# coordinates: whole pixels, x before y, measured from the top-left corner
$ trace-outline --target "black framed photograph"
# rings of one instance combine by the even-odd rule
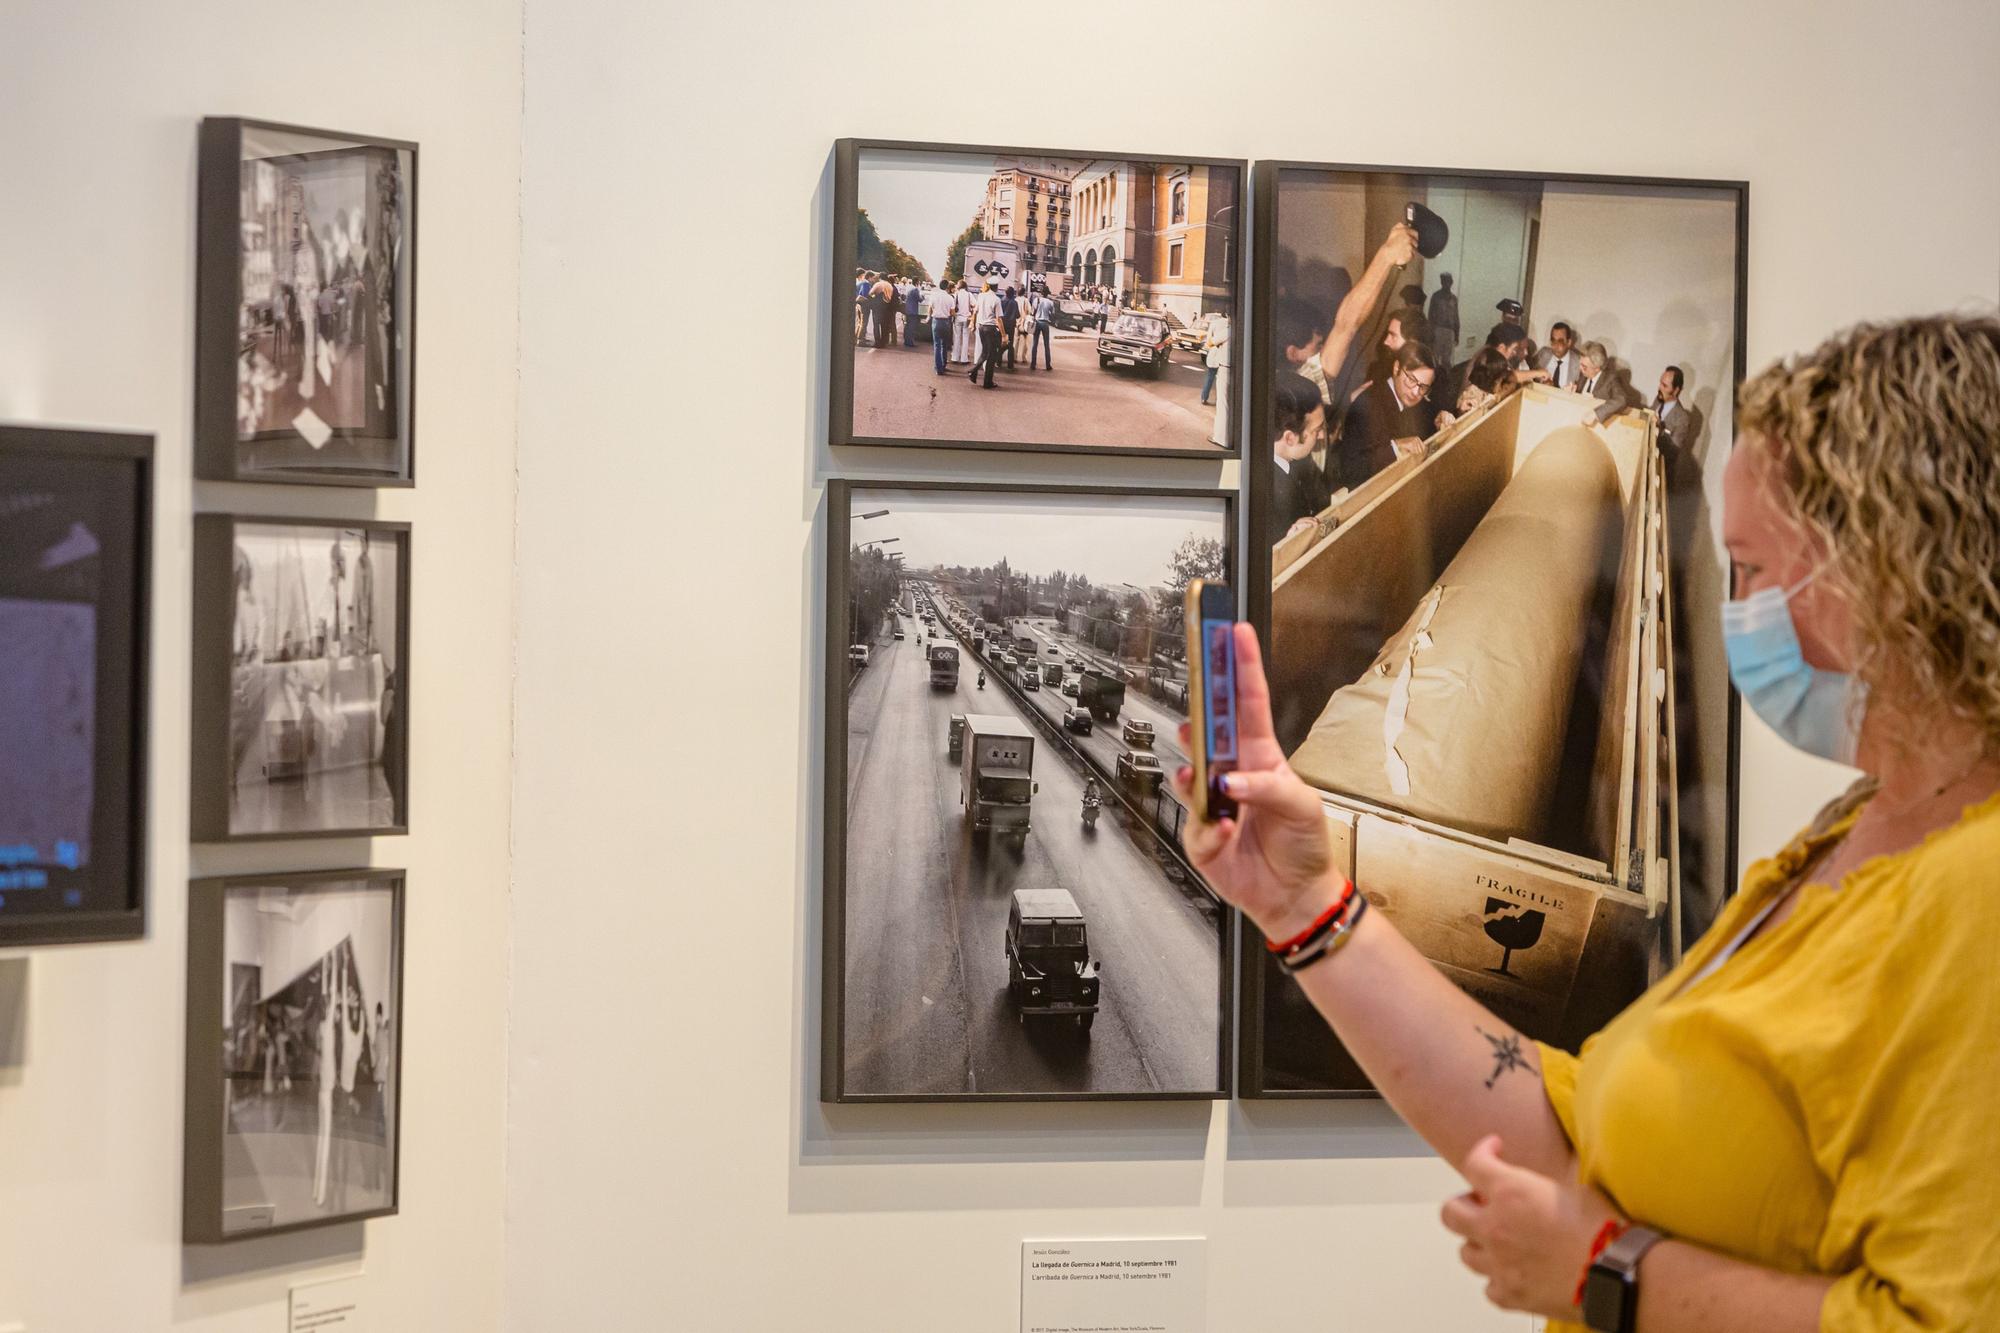
[[[1181,598],[1191,578],[1228,581],[1234,568],[1234,496],[1223,491],[839,482],[829,483],[822,1097],[830,1102],[1221,1098],[1229,1091],[1229,913],[1185,860],[1177,836],[1186,815],[1164,780],[1184,758],[1177,727],[1186,719],[1187,677]]]
[[[147,435],[0,424],[0,727],[0,946],[140,938],[145,930],[145,825],[153,438]]]
[[[1248,172],[1243,161],[851,139],[836,144],[829,417],[832,443],[1207,457],[1235,456],[1239,398],[1231,381],[1245,260],[1241,203]]]
[[[202,842],[407,833],[410,599],[409,526],[391,522],[200,515],[195,518],[195,570],[191,819],[193,836]]]
[[[189,902],[186,1105],[183,1238],[190,1243],[220,1242],[393,1214],[397,1212],[405,876],[401,870],[357,869],[195,880]]]
[[[416,144],[228,117],[204,119],[201,131],[197,327],[196,464],[203,479],[365,486],[406,486],[414,483]]]
[[[1712,919],[1734,882],[1735,711],[1718,618],[1729,585],[1714,496],[1733,440],[1732,403],[1744,369],[1747,187],[1738,182],[1259,162],[1255,173],[1257,321],[1250,407],[1248,603],[1265,641],[1277,734],[1295,770],[1322,792],[1338,853],[1358,885],[1449,976],[1529,1036],[1572,1049],[1637,996]],[[1243,946],[1242,1090],[1252,1097],[1368,1093],[1369,1083],[1303,997],[1250,940]]]

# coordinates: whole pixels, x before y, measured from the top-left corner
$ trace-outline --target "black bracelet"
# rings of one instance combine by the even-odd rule
[[[1277,957],[1280,966],[1289,973],[1294,973],[1338,951],[1348,940],[1369,906],[1367,899],[1357,893],[1352,911],[1327,923],[1325,927],[1294,948]]]

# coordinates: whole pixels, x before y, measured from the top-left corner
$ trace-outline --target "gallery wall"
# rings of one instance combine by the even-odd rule
[[[1022,458],[826,452],[821,308],[831,140],[842,134],[1140,151],[1751,179],[1750,362],[1754,366],[1852,319],[1992,301],[2000,289],[2000,190],[1988,130],[2000,117],[2000,16],[1952,1],[1755,9],[1716,1],[1593,16],[1589,49],[1493,12],[1450,22],[1361,5],[1084,4],[1060,20],[1103,46],[914,4],[679,6],[471,0],[309,7],[28,1],[0,15],[0,418],[155,430],[160,447],[154,611],[150,934],[144,942],[0,955],[0,1327],[267,1333],[293,1280],[364,1270],[371,1327],[386,1330],[1013,1329],[1021,1237],[1182,1232],[1211,1237],[1213,1326],[1266,1328],[1524,1329],[1485,1308],[1434,1216],[1456,1179],[1378,1104],[829,1108],[815,1100],[818,655],[826,476],[1022,478]],[[186,847],[189,516],[229,507],[414,522],[418,687],[409,838],[316,844],[287,863],[405,865],[410,874],[402,1217],[204,1252],[178,1245],[186,877],[277,866],[280,849]],[[419,486],[413,493],[295,495],[190,483],[195,123],[231,112],[413,139],[422,144]],[[1742,854],[1773,847],[1843,780],[1745,719]],[[989,97],[925,91],[933,65],[1016,44],[1048,74]],[[1131,479],[1105,460],[1041,460],[1032,474],[1069,482]],[[1234,467],[1182,462],[1152,474],[1177,485],[1235,484]],[[1269,1291],[1338,1273],[1337,1299],[1272,1304]],[[1573,107],[1560,134],[1496,108]]]
[[[148,937],[137,943],[43,949],[0,957],[0,1329],[19,1319],[31,1333],[269,1333],[283,1326],[290,1283],[361,1271],[367,1327],[392,1333],[500,1327],[503,1162],[521,37],[519,4],[474,0],[256,7],[202,0],[166,6],[118,0],[82,6],[30,0],[0,12],[0,420],[68,423],[157,433],[157,497],[153,581]],[[234,113],[420,142],[418,487],[405,493],[194,484],[191,446],[197,124]],[[213,1248],[180,1246],[186,910],[189,875],[372,863],[409,869],[401,1216]],[[187,827],[191,513],[222,510],[410,521],[414,526],[414,652],[410,837],[190,849]]]
[[[1592,12],[1587,40],[1552,38],[1540,21],[1491,8],[1088,3],[1030,21],[914,4],[667,6],[528,0],[525,98],[520,640],[507,1327],[1012,1331],[1023,1236],[1202,1234],[1211,1237],[1211,1328],[1518,1329],[1529,1321],[1487,1311],[1434,1214],[1456,1179],[1376,1104],[901,1108],[818,1104],[817,748],[824,483],[828,475],[1132,478],[1107,461],[825,450],[823,311],[832,140],[842,135],[1144,152],[1750,179],[1750,361],[1754,366],[1856,318],[1993,300],[2000,283],[2000,187],[1991,152],[2000,19],[1966,5],[1765,7],[1709,2]],[[1743,848],[1771,849],[1841,782],[1749,725],[1743,741]],[[1150,472],[1179,484],[1233,483],[1234,467],[1191,463]],[[1331,1285],[1325,1300],[1271,1300],[1307,1276]]]

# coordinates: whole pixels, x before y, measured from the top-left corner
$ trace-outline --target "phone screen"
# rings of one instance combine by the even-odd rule
[[[1191,647],[1189,704],[1199,752],[1194,755],[1196,813],[1209,820],[1236,814],[1236,803],[1223,793],[1218,779],[1237,765],[1238,745],[1234,635],[1234,601],[1229,587],[1196,580],[1188,589],[1187,636]]]
[[[1205,658],[1207,759],[1212,769],[1225,764],[1232,766],[1237,758],[1234,709],[1235,688],[1233,620],[1203,619],[1202,624]]]

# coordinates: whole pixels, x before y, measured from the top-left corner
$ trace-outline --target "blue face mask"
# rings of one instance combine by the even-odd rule
[[[1820,757],[1851,766],[1855,759],[1864,687],[1848,674],[1818,670],[1805,663],[1787,603],[1816,576],[1812,574],[1789,590],[1767,587],[1742,600],[1726,600],[1721,611],[1730,676],[1755,713],[1792,746]]]

